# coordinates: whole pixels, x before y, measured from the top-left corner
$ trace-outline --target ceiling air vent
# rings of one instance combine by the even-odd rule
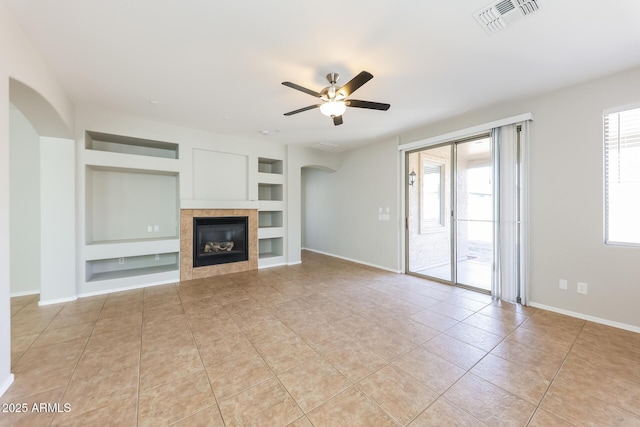
[[[488,34],[493,34],[505,28],[509,25],[538,10],[539,6],[540,0],[501,0],[490,5],[473,14],[475,18],[478,22]]]
[[[325,151],[334,151],[338,149],[340,147],[336,144],[335,144],[327,142],[318,142],[311,147],[313,148]]]

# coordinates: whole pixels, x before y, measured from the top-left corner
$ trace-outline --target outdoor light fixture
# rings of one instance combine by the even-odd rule
[[[412,186],[414,185],[416,178],[416,173],[412,170],[409,174],[409,185]]]

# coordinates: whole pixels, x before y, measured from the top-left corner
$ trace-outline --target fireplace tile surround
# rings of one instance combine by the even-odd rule
[[[225,274],[254,270],[258,269],[258,216],[257,209],[181,209],[180,214],[180,280],[183,281],[205,278]],[[245,261],[201,267],[193,267],[193,218],[196,217],[248,217],[249,249],[249,259]]]

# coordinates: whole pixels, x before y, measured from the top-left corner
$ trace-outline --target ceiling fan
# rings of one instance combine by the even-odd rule
[[[319,108],[324,115],[332,118],[335,126],[343,124],[342,114],[344,113],[347,107],[352,107],[386,111],[391,106],[389,104],[351,99],[347,99],[350,95],[367,82],[373,78],[372,74],[366,71],[362,71],[343,86],[335,86],[339,78],[339,73],[329,73],[326,77],[330,84],[330,86],[324,88],[319,92],[309,89],[288,81],[282,82],[282,84],[289,87],[303,92],[318,98],[323,102],[285,113],[284,115],[288,116],[309,110]]]

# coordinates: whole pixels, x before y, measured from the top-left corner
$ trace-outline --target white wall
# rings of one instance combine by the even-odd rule
[[[76,278],[76,257],[75,236],[76,232],[75,209],[75,141],[56,138],[42,137],[40,143],[40,184],[41,194],[40,205],[41,209],[40,214],[41,229],[40,240],[41,278],[40,305],[50,304],[73,300],[77,299]]]
[[[400,271],[401,267],[399,254],[401,220],[399,216],[399,166],[396,140],[391,140],[344,152],[340,156],[340,167],[336,173],[328,174],[306,169],[304,182],[305,204],[305,245],[309,249],[337,256],[394,271]],[[380,220],[380,214],[388,216],[389,220]]]
[[[40,150],[40,138],[33,126],[28,120],[15,106],[11,105],[10,110],[10,231],[10,281],[11,295],[16,296],[36,293],[40,292]]]
[[[288,229],[288,264],[296,264],[301,262],[302,234],[303,221],[302,212],[302,195],[304,191],[302,184],[302,169],[308,167],[322,168],[328,171],[335,171],[339,169],[339,156],[334,153],[320,151],[315,149],[293,146],[287,146],[287,210],[286,210]]]
[[[327,209],[327,204],[332,203],[329,192],[333,190],[335,176],[335,172],[314,168],[306,167],[302,168],[301,219],[302,219],[301,236],[302,247],[307,249],[320,250],[319,248],[330,248],[338,245],[334,233],[327,234],[326,232],[335,224],[339,221],[340,212]]]
[[[9,239],[10,233],[9,218],[10,214],[9,161],[10,157],[9,120],[9,81],[7,71],[0,61],[0,129],[4,130],[0,134],[0,396],[4,393],[14,380],[10,370],[11,359],[10,286],[10,243]],[[7,36],[2,33],[2,26],[0,26],[0,40]]]
[[[14,18],[7,10],[4,5],[0,5],[0,228],[0,396],[14,379],[10,372],[10,249],[9,237],[10,233],[9,217],[10,209],[9,180],[9,140],[9,103],[13,101],[29,119],[40,135],[55,136],[69,136],[69,130],[73,128],[74,114],[74,106],[54,77],[46,64]],[[32,109],[24,101],[34,94],[28,90],[27,86],[38,93]],[[10,84],[16,80],[21,81],[24,85]]]
[[[193,149],[193,198],[199,200],[248,200],[249,188],[248,176],[249,162],[248,155],[224,153],[224,152],[200,149]]]

